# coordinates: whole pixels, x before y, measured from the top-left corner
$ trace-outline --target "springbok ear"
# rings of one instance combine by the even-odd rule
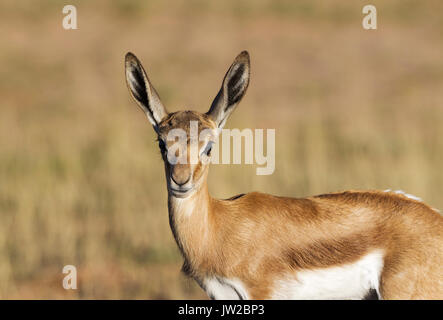
[[[247,51],[243,51],[237,56],[227,72],[224,78],[221,88],[207,113],[216,123],[219,129],[224,127],[226,121],[244,95],[249,84],[250,74],[250,58]]]
[[[125,62],[126,80],[128,88],[132,97],[146,114],[151,123],[156,131],[158,131],[158,126],[162,119],[168,114],[159,97],[156,91],[150,82],[148,77],[142,65],[135,55],[130,52],[128,52],[125,57]]]

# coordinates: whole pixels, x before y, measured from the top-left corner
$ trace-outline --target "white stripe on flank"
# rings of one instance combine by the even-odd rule
[[[384,262],[383,257],[383,252],[380,250],[375,250],[354,263],[342,265],[342,266],[319,269],[301,271],[278,280],[275,284],[275,288],[271,299],[362,299],[366,296],[370,289],[375,289],[380,298],[379,287],[379,282]]]

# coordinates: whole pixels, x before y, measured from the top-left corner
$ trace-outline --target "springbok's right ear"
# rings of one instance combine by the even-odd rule
[[[158,131],[158,126],[162,119],[168,114],[159,97],[156,91],[150,82],[148,77],[142,65],[135,55],[130,52],[128,52],[125,57],[125,62],[126,80],[128,88],[132,97],[146,114],[151,123],[156,131]]]

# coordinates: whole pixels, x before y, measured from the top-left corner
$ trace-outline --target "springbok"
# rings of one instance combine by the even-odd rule
[[[200,285],[212,299],[362,299],[371,294],[383,299],[443,299],[443,218],[439,213],[416,198],[400,192],[382,191],[351,191],[300,198],[288,198],[255,192],[239,195],[227,200],[218,200],[210,196],[207,185],[208,165],[212,144],[216,141],[218,133],[246,92],[250,77],[250,57],[244,50],[237,56],[224,77],[221,88],[207,113],[189,111],[167,112],[140,62],[133,53],[127,53],[125,58],[126,80],[131,96],[146,114],[155,130],[164,162],[168,193],[168,203],[170,227],[184,259],[183,271]],[[173,129],[182,129],[189,135],[190,121],[197,121],[199,131],[207,129],[210,133],[204,141],[198,141],[198,161],[182,163],[168,161],[168,150],[174,142],[167,139],[168,132]],[[190,150],[190,139],[181,142]],[[190,159],[189,151],[185,156]]]

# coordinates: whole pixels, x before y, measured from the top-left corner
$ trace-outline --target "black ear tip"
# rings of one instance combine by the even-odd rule
[[[135,65],[139,63],[139,62],[136,56],[131,52],[127,52],[125,56],[125,61],[127,65],[132,65],[136,64]]]
[[[248,51],[245,50],[243,51],[237,56],[235,60],[238,62],[246,63],[249,64],[250,62],[250,56],[248,52]]]
[[[247,50],[243,50],[239,55],[240,56],[244,56],[248,57],[249,55],[248,51]]]

